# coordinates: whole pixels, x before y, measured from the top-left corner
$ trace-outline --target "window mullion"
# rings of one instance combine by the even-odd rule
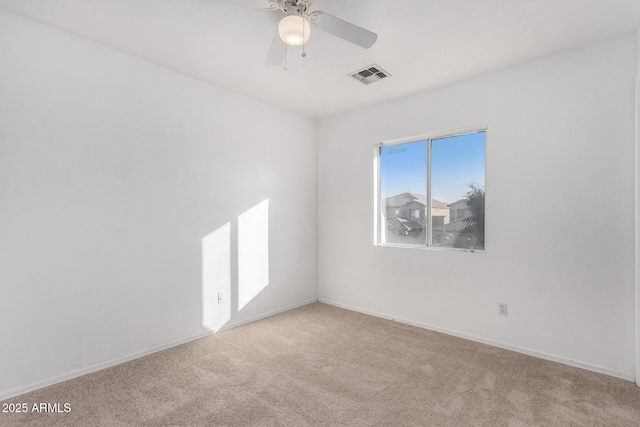
[[[432,246],[432,207],[431,184],[431,146],[432,140],[428,139],[426,145],[427,149],[427,153],[426,160],[427,158],[426,185],[426,211],[425,215],[426,221],[426,246]]]

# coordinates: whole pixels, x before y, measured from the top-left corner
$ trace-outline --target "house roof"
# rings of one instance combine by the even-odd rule
[[[384,202],[387,207],[400,207],[412,202],[416,201],[425,205],[427,204],[424,201],[424,196],[418,194],[410,193],[403,193],[397,195],[386,198]],[[420,195],[422,199],[420,201]]]
[[[395,217],[390,219],[387,224],[390,230],[397,234],[398,234],[413,230],[419,230],[424,227],[420,224],[408,219],[399,217]]]
[[[418,193],[410,193],[408,192],[392,196],[385,199],[384,198],[385,206],[390,207],[399,207],[404,206],[410,203],[415,202],[420,204],[426,207],[426,196]],[[448,208],[447,204],[436,199],[432,199],[432,207],[441,208]]]
[[[447,205],[447,206],[456,208],[464,206],[465,208],[468,207],[468,204],[466,199],[465,198],[461,198],[461,199],[455,201]]]
[[[422,225],[412,220],[404,218],[399,217],[395,218],[408,230],[412,230],[421,229],[424,227]]]
[[[459,232],[470,231],[474,227],[477,222],[470,218],[466,218],[461,220],[456,221],[434,227],[433,231],[452,232]]]
[[[432,199],[432,209],[433,207],[438,208],[447,208],[448,206],[447,204],[438,200],[434,199]]]

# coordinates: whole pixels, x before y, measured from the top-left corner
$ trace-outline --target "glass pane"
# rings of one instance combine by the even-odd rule
[[[480,132],[432,140],[431,145],[432,236],[432,245],[438,247],[469,248],[484,249],[485,165],[485,132]]]
[[[380,243],[422,245],[426,244],[426,164],[426,141],[408,143],[380,148],[380,190],[381,194]]]

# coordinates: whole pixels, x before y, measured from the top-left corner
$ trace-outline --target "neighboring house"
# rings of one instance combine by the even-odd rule
[[[384,199],[382,208],[385,215],[387,225],[387,229],[397,236],[417,236],[422,234],[426,224],[426,196],[415,193],[404,193]],[[446,204],[435,199],[431,200],[431,214],[434,225],[440,225],[449,223],[449,208]]]
[[[425,209],[426,205],[425,196],[413,193],[404,193],[384,199],[382,209],[385,214],[387,229],[397,236],[410,236],[414,237],[421,234],[425,226],[426,221],[425,214]]]
[[[482,242],[479,241],[476,228],[476,223],[471,217],[471,212],[466,200],[461,199],[448,205],[433,198],[431,204],[431,211],[433,226],[431,239],[433,246],[461,248],[471,248],[482,249]],[[417,243],[424,242],[426,221],[426,197],[420,194],[412,193],[403,193],[383,200],[382,210],[385,214],[387,230],[390,232],[386,234],[387,242],[404,243]]]
[[[447,205],[450,209],[450,218],[451,222],[453,222],[467,218],[471,217],[471,211],[469,207],[466,199],[460,199],[456,201]]]
[[[450,209],[448,205],[435,199],[432,199],[431,207],[431,211],[433,226],[436,226],[446,224],[450,222]]]

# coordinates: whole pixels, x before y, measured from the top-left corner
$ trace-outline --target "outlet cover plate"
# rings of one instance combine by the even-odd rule
[[[498,303],[498,315],[503,316],[508,316],[508,304],[506,303]]]

